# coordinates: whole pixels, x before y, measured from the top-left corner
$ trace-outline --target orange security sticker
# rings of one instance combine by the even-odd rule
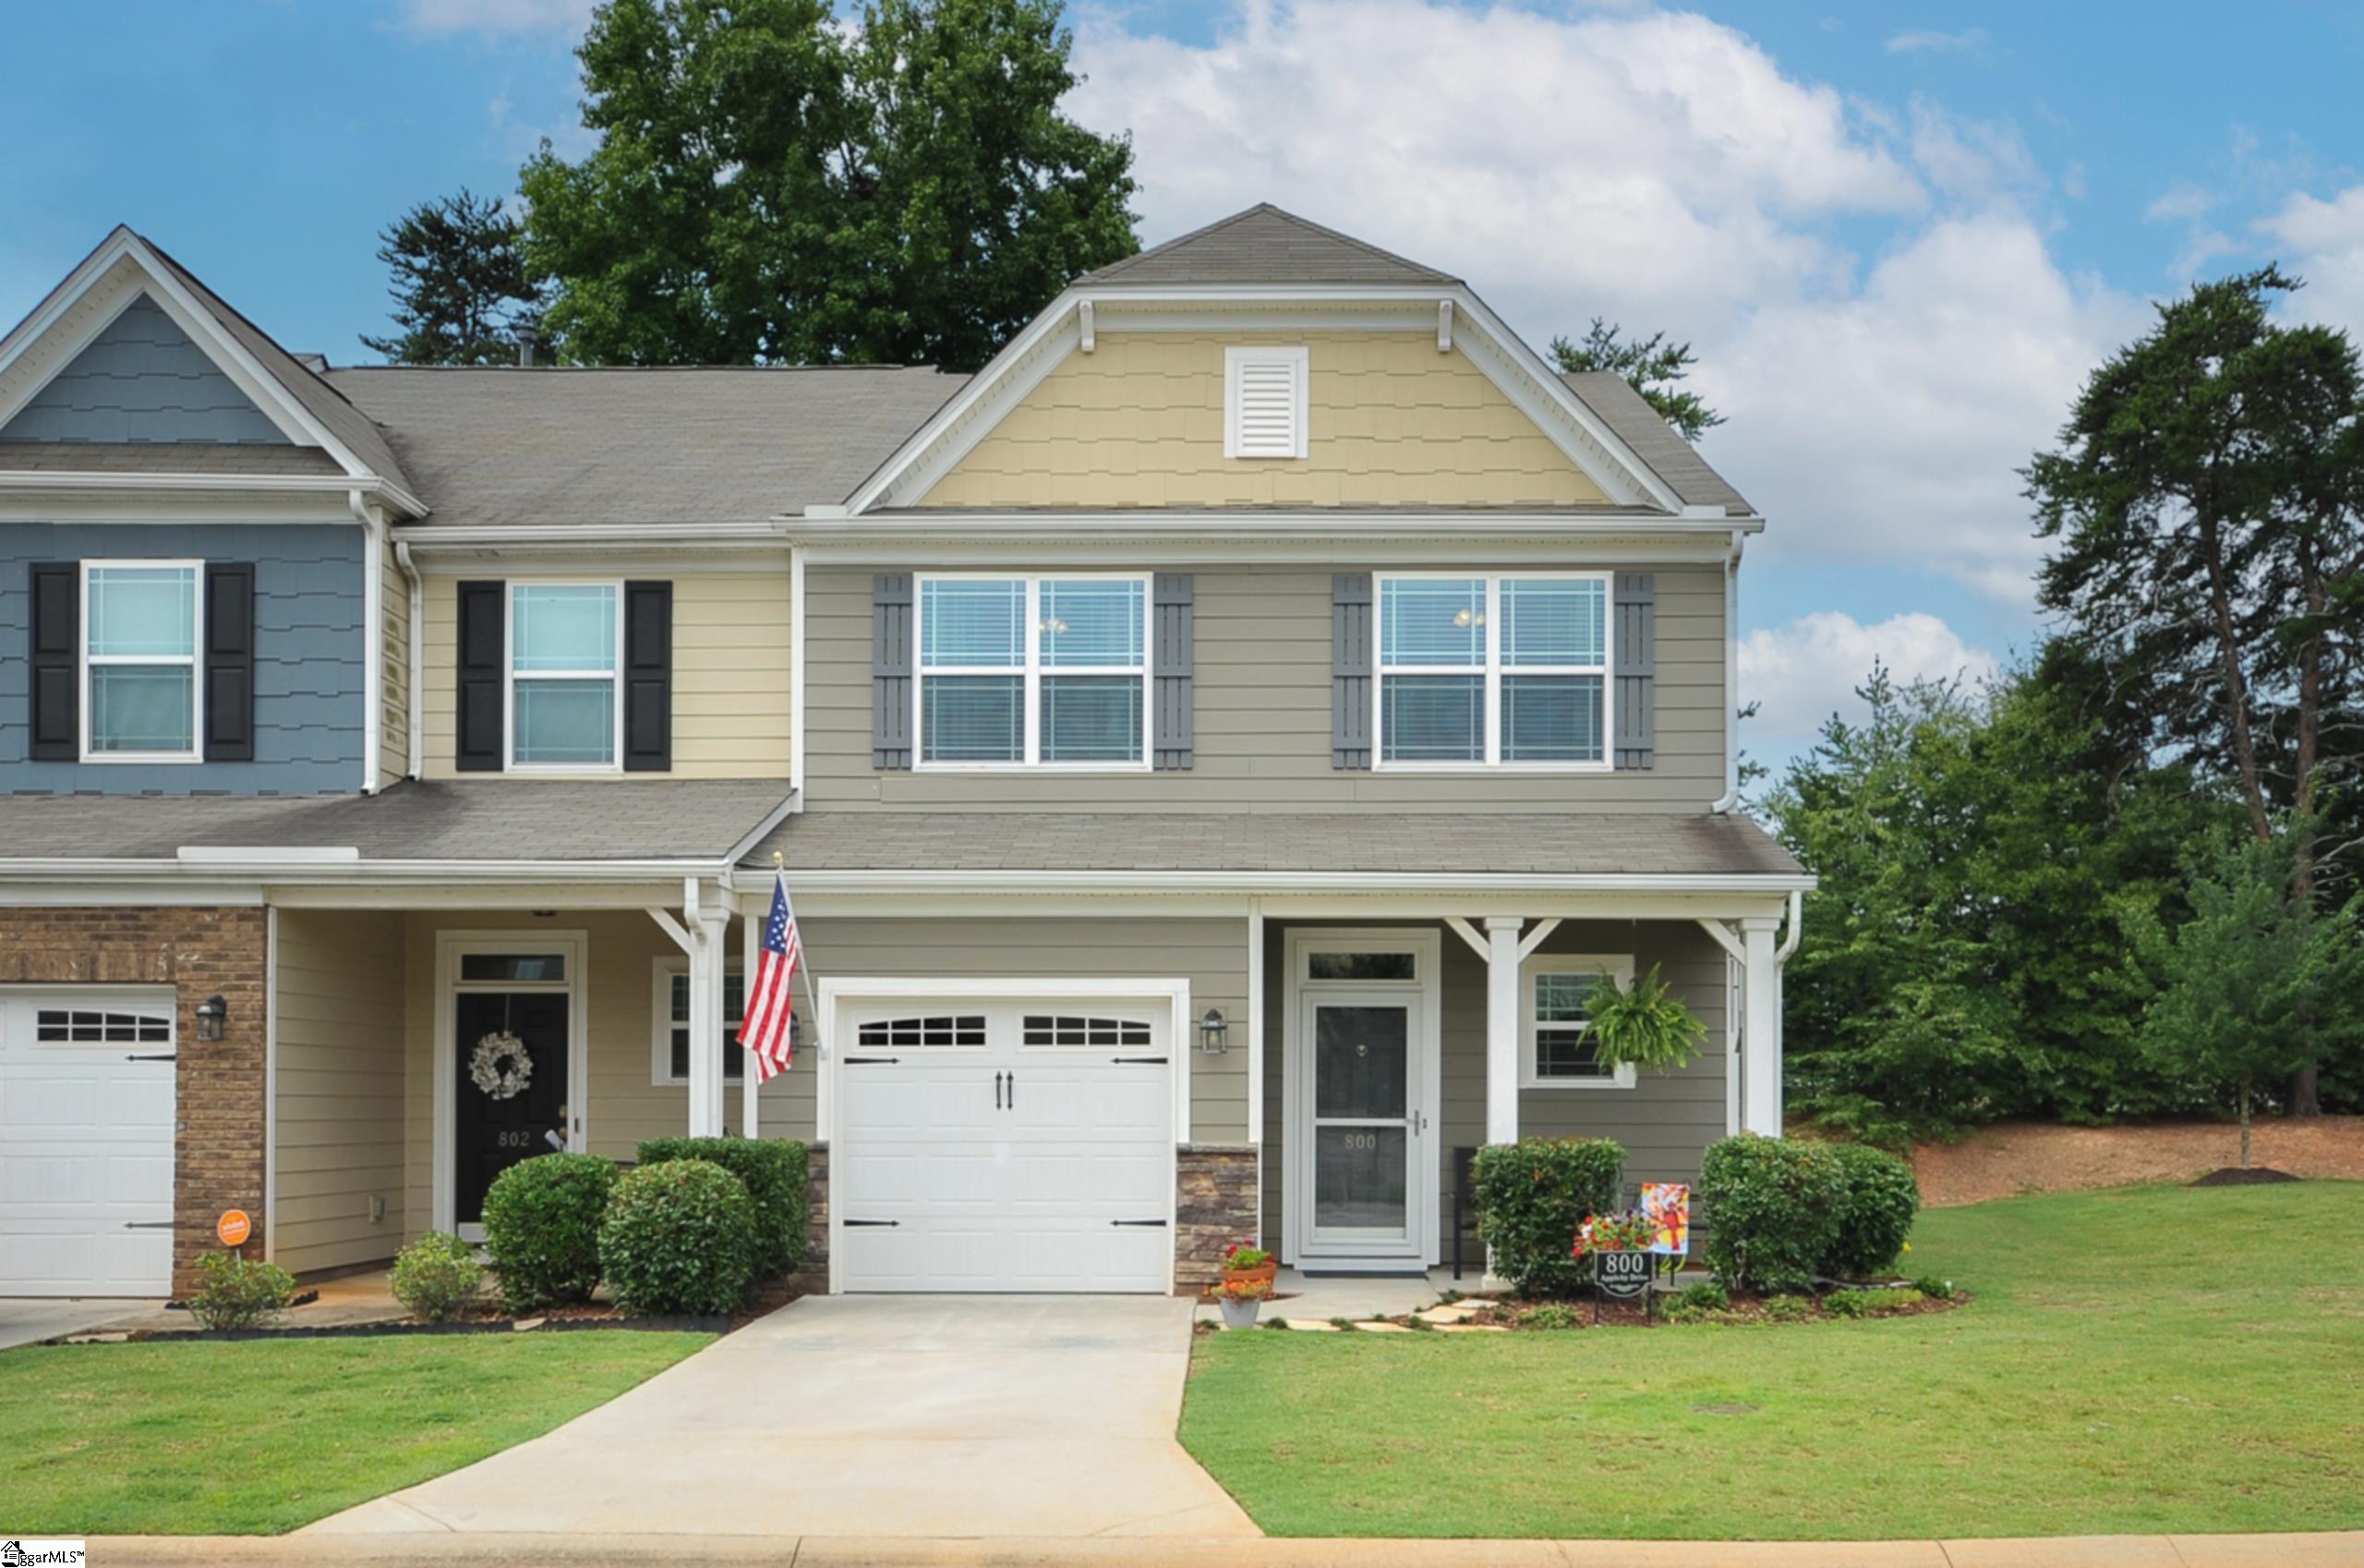
[[[234,1209],[223,1212],[217,1221],[217,1235],[223,1246],[234,1248],[243,1245],[251,1235],[251,1223],[248,1215],[243,1211]]]

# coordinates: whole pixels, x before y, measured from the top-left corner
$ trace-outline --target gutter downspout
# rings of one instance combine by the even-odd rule
[[[1724,615],[1725,635],[1724,715],[1727,791],[1710,805],[1711,814],[1725,814],[1736,809],[1740,802],[1738,748],[1739,708],[1737,684],[1737,650],[1738,567],[1743,552],[1744,535],[1737,529],[1731,534],[1731,544],[1724,563]],[[1793,903],[1792,926],[1794,931],[1796,916]]]
[[[365,555],[363,629],[367,640],[364,651],[365,673],[362,794],[375,794],[380,783],[383,712],[383,564],[385,539],[382,519],[365,499],[365,492],[356,486],[347,491],[348,506],[364,531]]]
[[[411,557],[409,540],[400,538],[394,542],[395,560],[408,585],[408,693],[406,704],[408,721],[406,777],[415,781],[423,778],[423,583]]]
[[[1777,972],[1783,967],[1797,948],[1802,938],[1803,892],[1791,891],[1788,897],[1788,929],[1774,956]]]

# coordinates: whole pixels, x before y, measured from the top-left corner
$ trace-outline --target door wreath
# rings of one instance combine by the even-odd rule
[[[476,1045],[471,1057],[470,1073],[473,1083],[487,1096],[499,1101],[513,1098],[526,1087],[532,1076],[532,1059],[520,1037],[503,1030],[485,1035]]]

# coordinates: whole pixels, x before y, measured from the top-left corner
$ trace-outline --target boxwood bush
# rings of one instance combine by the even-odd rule
[[[762,1283],[793,1274],[804,1260],[808,1233],[809,1151],[802,1142],[737,1138],[678,1138],[648,1140],[638,1146],[637,1160],[644,1166],[687,1159],[705,1160],[734,1174],[744,1183],[754,1212],[754,1279]]]
[[[1910,1164],[1893,1154],[1866,1145],[1845,1143],[1829,1146],[1844,1175],[1844,1189],[1830,1243],[1817,1265],[1822,1275],[1841,1280],[1863,1280],[1890,1268],[1899,1258],[1922,1200]]]
[[[1708,1233],[1705,1249],[1709,1267],[1729,1288],[1767,1291],[1809,1289],[1820,1266],[1831,1251],[1846,1191],[1846,1171],[1828,1145],[1743,1133],[1712,1144],[1705,1153],[1698,1195]]]
[[[1616,1208],[1627,1151],[1610,1140],[1527,1140],[1515,1144],[1489,1145],[1478,1150],[1473,1163],[1473,1187],[1480,1236],[1490,1249],[1493,1267],[1521,1297],[1566,1297],[1589,1281],[1591,1269],[1571,1255],[1577,1230],[1586,1216]]]
[[[474,1247],[448,1233],[429,1231],[401,1250],[392,1272],[392,1291],[397,1300],[418,1320],[428,1322],[446,1321],[476,1302],[481,1289],[482,1272]]]
[[[674,1160],[629,1170],[617,1180],[599,1235],[599,1258],[609,1290],[627,1312],[656,1315],[721,1315],[743,1304],[752,1277],[755,1234],[754,1209],[743,1181],[718,1164],[702,1160]]]
[[[198,1260],[202,1285],[187,1300],[187,1309],[201,1327],[210,1330],[247,1329],[271,1323],[291,1304],[297,1291],[292,1274],[278,1265],[247,1258],[235,1251],[207,1253]]]
[[[487,1248],[500,1279],[505,1307],[513,1313],[553,1304],[587,1301],[600,1279],[599,1232],[618,1173],[612,1163],[602,1157],[584,1153],[556,1152],[525,1160],[500,1173],[489,1188],[481,1211]]]

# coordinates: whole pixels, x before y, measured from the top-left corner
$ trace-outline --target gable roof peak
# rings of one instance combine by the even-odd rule
[[[1197,284],[1355,285],[1453,286],[1462,280],[1264,201],[1082,276],[1079,285],[1143,287]]]

